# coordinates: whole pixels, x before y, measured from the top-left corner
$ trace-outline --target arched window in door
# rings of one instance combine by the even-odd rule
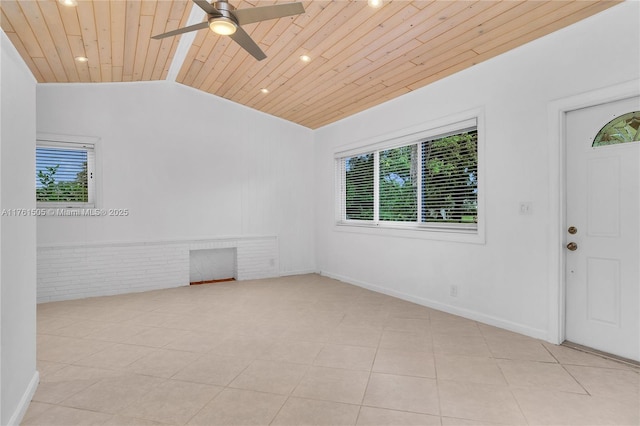
[[[608,122],[597,134],[592,144],[592,147],[598,147],[631,142],[640,141],[640,111],[635,111],[624,114]]]

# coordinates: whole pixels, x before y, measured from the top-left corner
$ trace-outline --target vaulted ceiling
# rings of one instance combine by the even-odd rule
[[[189,0],[78,0],[77,6],[68,7],[55,0],[0,0],[1,25],[39,82],[103,82],[172,80],[311,128],[317,128],[419,88],[595,14],[616,4],[621,0],[528,0],[524,1],[454,0],[385,1],[379,9],[369,7],[366,1],[303,1],[305,14],[243,26],[268,56],[259,62],[227,37],[217,35],[207,29],[154,41],[151,36],[205,20],[205,14]],[[288,2],[263,0],[229,0],[238,9]],[[307,54],[311,60],[306,63],[299,58]],[[77,57],[85,57],[87,62],[78,62]]]

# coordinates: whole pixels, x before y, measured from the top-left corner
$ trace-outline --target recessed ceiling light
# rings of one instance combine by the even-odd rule
[[[269,93],[269,90],[266,88],[262,88],[260,89],[261,93],[265,94]]]
[[[59,0],[60,3],[65,6],[70,7],[77,6],[77,0]]]
[[[309,62],[311,61],[311,57],[307,55],[302,55],[301,57],[300,55],[300,60],[304,62]]]
[[[373,8],[378,8],[382,6],[383,2],[382,0],[368,0],[368,5]]]
[[[88,62],[88,58],[83,56],[79,56],[75,57],[75,59],[77,62],[85,63],[83,62]]]

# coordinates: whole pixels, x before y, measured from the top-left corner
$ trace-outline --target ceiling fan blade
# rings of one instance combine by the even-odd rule
[[[235,33],[228,36],[232,39],[253,56],[259,61],[266,58],[265,54],[260,48],[242,28],[238,26]]]
[[[295,3],[281,4],[243,9],[239,9],[232,11],[238,22],[241,25],[268,20],[305,13],[303,5],[299,2]]]
[[[208,14],[219,15],[220,13],[216,8],[205,0],[192,0],[192,1]]]
[[[152,39],[159,39],[180,34],[197,30],[207,28],[209,24],[205,21],[200,23],[189,26],[182,28],[177,29],[169,32],[153,36]]]

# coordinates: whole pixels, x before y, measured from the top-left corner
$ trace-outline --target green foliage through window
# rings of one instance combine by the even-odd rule
[[[423,142],[423,185],[422,222],[477,223],[477,131],[471,131],[430,141]]]
[[[64,202],[85,203],[89,202],[88,173],[88,152],[84,150],[55,148],[51,147],[36,147],[36,202]]]
[[[417,221],[417,145],[409,145],[380,152],[380,206],[379,215],[381,221]]]
[[[373,153],[369,153],[345,159],[346,205],[346,218],[350,220],[373,220],[374,208],[374,186],[373,182],[374,170],[374,157]]]
[[[409,145],[376,151],[339,159],[342,186],[343,220],[415,223],[437,223],[462,224],[475,229],[478,218],[478,131],[474,129],[442,137],[424,140]],[[377,178],[377,195],[375,182]]]

